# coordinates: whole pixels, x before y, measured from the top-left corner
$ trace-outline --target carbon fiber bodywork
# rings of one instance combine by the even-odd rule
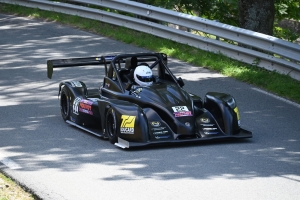
[[[162,144],[195,142],[231,138],[236,139],[252,137],[252,132],[240,128],[240,118],[238,108],[235,100],[230,94],[212,92],[208,92],[203,99],[196,95],[188,92],[183,89],[184,84],[181,78],[176,78],[167,66],[167,55],[159,53],[140,53],[136,54],[125,54],[113,56],[107,56],[53,60],[47,60],[48,78],[52,78],[53,68],[62,67],[69,67],[89,65],[105,65],[105,76],[99,89],[88,89],[82,81],[77,81],[61,82],[59,86],[59,93],[62,117],[68,123],[89,132],[101,137],[108,138],[111,143],[123,148]],[[131,76],[132,72],[136,66],[141,64],[147,65],[151,68],[154,74],[152,86],[144,87],[136,86]]]

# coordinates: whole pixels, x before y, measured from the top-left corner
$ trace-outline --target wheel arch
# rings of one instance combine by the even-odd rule
[[[101,124],[103,128],[103,132],[107,137],[106,128],[106,116],[109,108],[113,108],[116,116],[117,125],[116,123],[118,137],[127,140],[140,142],[144,142],[149,140],[148,128],[148,124],[146,116],[141,107],[136,104],[126,101],[114,99],[112,100],[98,100],[99,107],[99,111],[101,116]],[[123,125],[123,128],[121,124],[126,121],[127,122],[122,124],[131,124],[127,120],[134,120],[133,128],[129,125]],[[131,133],[130,131],[126,132],[127,128],[131,128],[135,132]],[[122,129],[124,130],[122,134]]]
[[[80,124],[82,120],[80,116],[79,115],[74,113],[74,108],[73,106],[75,101],[77,97],[85,100],[87,92],[87,88],[85,84],[83,82],[79,81],[66,81],[64,82],[60,82],[58,90],[58,97],[60,102],[61,108],[61,113],[64,120],[70,120],[75,123]],[[63,108],[62,105],[62,91],[65,90],[67,94],[67,102],[68,108]]]
[[[58,97],[59,96],[60,96],[61,91],[63,87],[67,87],[69,92],[71,93],[73,97],[78,96],[86,96],[87,94],[87,88],[84,82],[80,81],[64,81],[66,82],[61,82],[59,85]]]
[[[238,120],[239,120],[238,113],[235,112],[235,109],[237,109],[237,105],[235,100],[231,95],[223,93],[212,92],[208,92],[205,96],[204,105],[205,108],[216,118],[217,122],[223,131],[227,134],[234,134],[239,132],[240,128]]]

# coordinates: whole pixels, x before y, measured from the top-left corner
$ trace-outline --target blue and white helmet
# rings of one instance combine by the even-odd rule
[[[153,81],[153,76],[152,71],[149,67],[145,65],[141,65],[136,68],[134,72],[134,79],[137,84],[141,86],[147,86],[152,85]]]

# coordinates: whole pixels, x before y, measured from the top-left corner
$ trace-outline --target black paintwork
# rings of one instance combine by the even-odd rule
[[[68,93],[67,98],[70,103],[60,105],[67,105],[69,110],[69,117],[64,119],[71,124],[81,128],[92,130],[94,134],[103,137],[108,137],[110,141],[123,148],[127,147],[138,146],[152,145],[164,143],[193,142],[215,139],[236,138],[248,138],[252,137],[252,133],[241,128],[239,124],[239,115],[236,103],[234,98],[228,94],[221,93],[209,92],[205,95],[204,100],[196,95],[189,93],[182,88],[184,84],[181,78],[176,78],[167,66],[167,55],[159,53],[140,53],[136,54],[125,54],[113,56],[51,60],[47,60],[48,77],[52,78],[53,68],[62,67],[68,67],[88,65],[105,65],[105,75],[99,89],[87,89],[86,85],[80,81],[62,82],[59,86],[59,96],[63,95],[61,91],[63,87],[67,89]],[[132,76],[133,69],[141,63],[148,64],[155,74],[152,86],[142,87],[135,85]],[[106,130],[113,131],[107,134]],[[109,114],[106,113],[110,109]]]

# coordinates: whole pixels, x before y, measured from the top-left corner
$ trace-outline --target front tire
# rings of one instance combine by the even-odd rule
[[[60,98],[60,103],[61,113],[62,117],[64,120],[65,121],[70,119],[70,102],[69,93],[66,87],[63,87],[61,91]]]
[[[116,121],[116,117],[114,109],[110,108],[109,108],[106,115],[106,129],[107,135],[109,139],[109,141],[113,144],[117,143],[117,138],[118,140],[117,134]]]

